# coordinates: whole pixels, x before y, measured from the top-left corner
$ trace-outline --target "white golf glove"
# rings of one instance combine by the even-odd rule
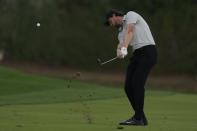
[[[122,48],[118,48],[117,51],[117,57],[122,59],[128,54],[127,49],[126,47],[120,47]]]

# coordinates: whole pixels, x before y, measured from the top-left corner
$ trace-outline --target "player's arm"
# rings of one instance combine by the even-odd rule
[[[121,45],[126,48],[128,48],[128,46],[131,41],[133,37],[134,26],[135,25],[131,23],[129,24],[128,24],[126,28],[125,33],[123,40],[123,43]]]
[[[135,25],[131,23],[129,24],[128,24],[124,33],[124,36],[122,42],[118,44],[117,51],[117,57],[119,58],[123,58],[128,54],[127,49],[129,44],[133,37],[134,26]]]

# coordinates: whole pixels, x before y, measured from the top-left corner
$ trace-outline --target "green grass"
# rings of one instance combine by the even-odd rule
[[[21,72],[0,66],[0,131],[82,131],[80,130],[89,131],[113,131],[117,130],[117,123],[122,120],[126,119],[132,115],[129,104],[122,88],[115,88],[102,86],[100,85],[84,83],[79,81],[73,80],[70,84],[69,80],[63,80],[25,74]],[[149,126],[145,127],[124,127],[124,130],[128,131],[132,130],[139,131],[178,131],[176,130],[185,131],[197,131],[197,96],[193,94],[185,94],[173,92],[154,91],[148,90],[146,94],[146,99],[145,108],[149,122]]]

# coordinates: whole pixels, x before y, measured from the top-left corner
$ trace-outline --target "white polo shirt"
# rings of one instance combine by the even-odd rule
[[[130,11],[125,15],[124,14],[123,21],[123,25],[119,30],[118,39],[120,43],[123,43],[124,34],[126,33],[126,28],[128,24],[134,24],[134,28],[133,37],[129,44],[133,49],[133,51],[147,45],[155,45],[155,41],[154,40],[151,32],[148,25],[144,19],[138,14],[136,12]]]

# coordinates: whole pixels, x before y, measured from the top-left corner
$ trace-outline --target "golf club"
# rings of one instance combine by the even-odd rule
[[[97,61],[100,65],[103,65],[108,63],[118,58],[119,57],[116,57],[112,58],[106,61],[102,62],[101,59],[98,58]]]

